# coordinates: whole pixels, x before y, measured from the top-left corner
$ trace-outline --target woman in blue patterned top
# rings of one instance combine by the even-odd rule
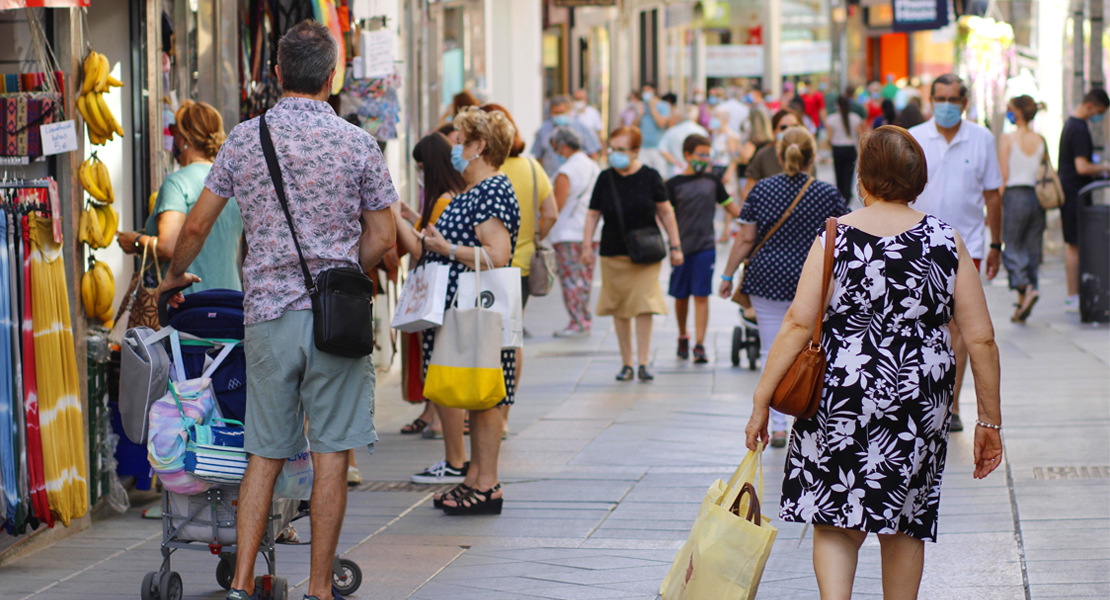
[[[452,153],[452,165],[463,175],[468,187],[450,203],[433,226],[427,226],[422,236],[428,255],[426,260],[451,265],[446,304],[450,308],[457,291],[459,274],[472,269],[483,248],[497,268],[508,266],[513,256],[520,224],[519,206],[510,181],[500,170],[513,144],[515,129],[502,112],[485,113],[476,108],[465,108],[453,120],[460,138]],[[472,463],[465,470],[465,480],[453,490],[434,499],[447,513],[455,515],[484,514],[501,514],[502,492],[498,481],[497,466],[503,428],[501,410],[494,408],[470,414]],[[515,350],[502,350],[502,363],[507,395],[500,405],[512,405],[515,391]],[[425,373],[435,344],[436,329],[424,331],[424,363]],[[444,436],[452,435],[452,442],[463,444],[461,427],[448,429],[448,419],[444,419]]]
[[[786,131],[776,145],[779,161],[783,166],[783,173],[759,181],[747,196],[738,220],[742,223],[740,233],[732,248],[720,288],[721,296],[730,297],[733,290],[732,278],[741,262],[783,216],[805,186],[809,185],[782,225],[751,258],[743,278],[741,292],[749,295],[759,326],[762,355],[766,356],[795,295],[800,275],[814,237],[821,231],[827,218],[840,216],[849,212],[836,187],[821,181],[811,180],[809,173],[816,156],[816,144],[812,135],[803,127],[792,127]],[[785,415],[772,410],[772,447],[785,447],[787,440],[787,423]]]

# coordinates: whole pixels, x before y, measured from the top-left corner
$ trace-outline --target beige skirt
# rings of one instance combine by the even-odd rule
[[[644,314],[667,314],[667,306],[659,279],[662,262],[647,264],[634,264],[628,256],[613,256],[611,257],[600,257],[602,286],[596,312],[597,316],[612,316],[622,318],[631,318]]]

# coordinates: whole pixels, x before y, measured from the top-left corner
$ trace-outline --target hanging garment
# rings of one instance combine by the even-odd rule
[[[39,416],[43,448],[43,462],[47,495],[52,513],[67,526],[73,518],[84,516],[88,507],[83,419],[80,401],[77,368],[62,254],[62,245],[53,241],[51,219],[41,219],[32,213],[30,217],[32,301],[32,310],[36,371],[45,375],[38,383]]]
[[[22,387],[22,372],[19,323],[20,319],[19,286],[19,277],[21,263],[17,249],[19,217],[9,212],[7,216],[8,274],[9,281],[8,292],[9,323],[8,332],[11,351],[12,390],[13,404],[17,424],[16,437],[16,448],[19,458],[18,470],[19,502],[18,518],[13,525],[13,529],[18,536],[26,532],[26,521],[31,515],[31,505],[29,487],[29,477],[27,453],[26,418],[25,404]]]
[[[5,508],[7,516],[4,528],[11,534],[19,517],[18,473],[19,451],[17,444],[17,424],[14,413],[15,407],[11,393],[10,321],[7,310],[8,295],[4,293],[7,288],[7,220],[6,213],[0,209],[0,240],[5,240],[0,246],[0,473],[3,479]]]
[[[55,524],[46,493],[39,411],[37,398],[36,363],[33,328],[32,267],[29,216],[23,216],[21,220],[22,228],[21,234],[23,253],[23,317],[21,326],[23,342],[23,369],[24,391],[27,431],[27,455],[29,466],[29,481],[34,515],[52,528]]]

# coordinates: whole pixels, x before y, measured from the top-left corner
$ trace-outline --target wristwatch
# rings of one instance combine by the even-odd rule
[[[1002,251],[1003,249],[1003,244],[1001,243],[991,243],[989,247],[990,247],[991,250],[995,250]]]
[[[677,246],[671,246],[670,249],[670,251],[681,251],[681,247]]]
[[[133,245],[135,249],[138,249],[142,247],[142,245],[140,241],[143,236],[143,234],[139,234],[135,239]]]

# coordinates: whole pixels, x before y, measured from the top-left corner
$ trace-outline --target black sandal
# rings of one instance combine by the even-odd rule
[[[472,488],[461,498],[454,500],[455,506],[443,505],[444,514],[458,516],[481,515],[501,515],[504,498],[492,498],[493,494],[501,490],[501,485],[497,484],[489,490],[484,492]]]
[[[433,496],[433,504],[435,509],[444,509],[443,501],[448,500],[457,501],[468,493],[472,489],[464,483],[460,483],[455,487],[448,491],[442,494],[437,494]]]
[[[427,428],[429,424],[421,418],[417,418],[411,423],[403,427],[400,432],[402,434],[415,434],[422,433]]]

